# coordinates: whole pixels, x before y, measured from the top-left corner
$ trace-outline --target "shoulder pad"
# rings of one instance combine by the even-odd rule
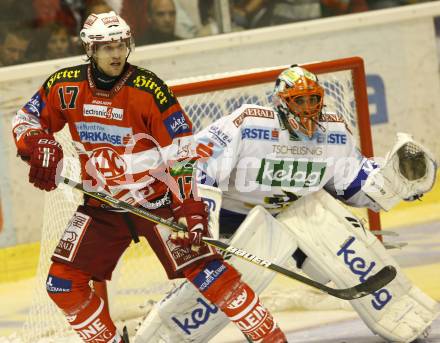
[[[44,88],[47,94],[54,85],[61,82],[74,82],[86,80],[87,76],[87,64],[79,65],[71,67],[61,69],[52,74],[44,83]]]
[[[171,89],[165,84],[163,80],[159,78],[156,74],[149,70],[134,66],[135,70],[133,74],[127,82],[127,85],[149,93],[153,98],[160,111],[163,112],[167,109],[173,105],[177,103],[177,101]]]
[[[233,120],[234,126],[238,127],[244,122],[245,118],[249,117],[253,117],[269,119],[274,119],[275,117],[275,113],[272,109],[264,107],[248,105],[242,105],[237,112],[237,116]]]

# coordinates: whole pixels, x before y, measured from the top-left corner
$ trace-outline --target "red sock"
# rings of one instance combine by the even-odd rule
[[[78,334],[84,342],[93,343],[123,343],[122,339],[110,317],[109,312],[103,300],[93,292],[88,284],[90,276],[80,271],[63,264],[55,263],[50,268],[47,284],[47,290],[50,297],[60,309],[62,309],[70,325]]]
[[[223,261],[219,260],[214,260],[203,266],[199,266],[185,273],[185,275],[211,303],[216,304],[228,317],[244,334],[255,342],[274,343],[283,343],[287,342],[285,335],[278,327],[271,314],[261,303],[258,297],[252,289],[245,283],[240,280],[241,276],[234,267]]]
[[[241,284],[222,309],[231,321],[235,323],[242,332],[254,342],[261,342],[282,343],[287,342],[286,337],[278,327],[271,313],[263,306],[255,292],[245,283],[241,283]]]
[[[72,327],[84,342],[95,343],[99,342],[112,343],[123,343],[121,338],[105,307],[104,301],[100,298],[93,294],[90,303],[74,315],[66,315],[67,319]]]

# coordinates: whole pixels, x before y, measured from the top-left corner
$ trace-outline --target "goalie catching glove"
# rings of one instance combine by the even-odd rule
[[[192,198],[186,199],[181,203],[171,205],[175,220],[179,223],[187,227],[187,231],[173,232],[170,236],[170,240],[175,244],[183,247],[187,247],[191,246],[192,250],[197,252],[202,244],[202,237],[207,235],[208,219],[208,215],[206,207],[203,201],[199,201]]]
[[[413,140],[411,135],[403,133],[397,133],[397,141],[386,157],[385,163],[382,167],[371,172],[362,189],[366,194],[387,211],[402,200],[409,201],[416,200],[432,189],[435,182],[436,176],[437,164],[431,152],[421,144]]]
[[[18,155],[30,165],[29,178],[29,182],[38,188],[46,191],[50,191],[56,188],[56,173],[59,162],[63,159],[63,151],[61,146],[55,139],[53,135],[40,131],[30,131],[24,138],[25,148],[18,148]]]

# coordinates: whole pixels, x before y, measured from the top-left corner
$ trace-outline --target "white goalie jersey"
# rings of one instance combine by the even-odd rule
[[[356,147],[354,139],[345,124],[342,116],[330,113],[321,114],[319,120],[319,128],[311,138],[298,134],[292,134],[284,128],[273,109],[254,105],[243,105],[229,115],[220,119],[196,135],[198,150],[206,158],[198,165],[201,183],[218,186],[223,192],[223,208],[238,213],[245,214],[256,205],[261,205],[272,213],[276,213],[289,204],[302,196],[324,188],[335,197],[352,206],[367,207],[377,211],[381,208],[360,190],[370,172],[378,167],[375,162],[362,156]]]

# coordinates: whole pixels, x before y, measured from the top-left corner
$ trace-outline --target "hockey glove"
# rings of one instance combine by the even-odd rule
[[[175,232],[170,235],[170,240],[175,244],[183,247],[187,247],[191,246],[192,250],[197,252],[203,243],[202,237],[207,235],[208,215],[206,206],[202,201],[198,201],[192,198],[186,199],[180,204],[174,205],[171,206],[173,211],[174,217],[177,222],[187,227],[187,232]]]
[[[26,148],[18,150],[19,156],[30,164],[29,181],[31,183],[38,188],[47,191],[51,191],[57,187],[55,180],[57,167],[63,156],[63,151],[61,146],[52,135],[42,131],[25,136],[24,140]]]

